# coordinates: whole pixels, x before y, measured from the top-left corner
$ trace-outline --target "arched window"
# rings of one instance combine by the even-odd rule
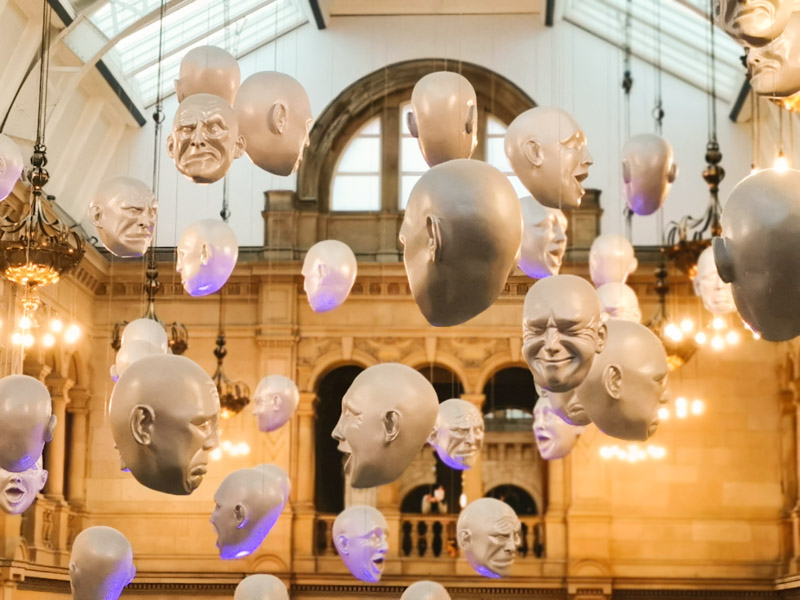
[[[535,515],[539,514],[537,508],[536,503],[532,496],[525,490],[515,485],[507,484],[494,487],[486,493],[486,497],[496,498],[505,502],[514,509],[518,516],[531,515]]]
[[[399,177],[400,185],[398,210],[404,210],[407,205],[411,191],[418,180],[430,167],[425,161],[419,146],[418,140],[412,136],[408,128],[408,115],[411,111],[411,104],[407,103],[401,107],[401,118],[400,122],[401,130],[399,154]]]
[[[529,196],[530,194],[513,171],[505,153],[504,145],[507,126],[494,115],[488,114],[486,121],[486,162],[495,167],[502,172],[508,177],[519,197]]]
[[[517,367],[511,367],[499,371],[493,375],[487,383],[483,391],[486,398],[483,408],[486,431],[528,431],[532,428],[533,408],[538,396],[535,390],[531,373],[527,368]]]
[[[381,207],[381,120],[377,116],[363,126],[349,142],[341,154],[337,163],[332,181],[331,198],[331,209],[335,211],[379,211]]]

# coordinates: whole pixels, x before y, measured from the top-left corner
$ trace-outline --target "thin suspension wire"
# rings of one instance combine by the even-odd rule
[[[661,137],[662,131],[663,119],[665,114],[663,108],[662,79],[662,41],[661,36],[662,32],[661,23],[661,4],[660,0],[654,0],[655,5],[656,23],[656,101],[653,114],[655,122],[655,129],[657,134]]]
[[[717,120],[716,101],[717,97],[716,92],[716,78],[715,67],[716,63],[715,46],[715,27],[713,19],[711,16],[713,13],[713,4],[714,0],[709,0],[709,20],[710,42],[710,62],[709,69],[711,93],[710,98],[710,112],[709,135],[709,141],[717,143]]]
[[[35,150],[40,151],[44,151],[45,147],[45,136],[47,101],[47,82],[49,78],[50,60],[50,40],[51,18],[52,10],[47,0],[43,0],[43,17],[42,36],[40,54],[39,104],[37,118],[37,128]]]

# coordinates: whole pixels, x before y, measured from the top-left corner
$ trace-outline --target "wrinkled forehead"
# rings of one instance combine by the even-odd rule
[[[600,319],[602,308],[596,294],[593,289],[589,288],[588,292],[574,287],[568,287],[557,294],[552,290],[544,290],[540,293],[536,293],[535,287],[526,297],[524,305],[524,318],[529,319],[552,319],[557,323],[562,320],[567,320],[586,324]]]
[[[174,126],[179,126],[193,124],[199,121],[207,121],[215,117],[220,118],[227,123],[234,121],[235,117],[233,110],[224,99],[208,94],[202,94],[198,95],[190,96],[180,104],[176,113],[174,121]],[[198,96],[205,96],[199,99]]]

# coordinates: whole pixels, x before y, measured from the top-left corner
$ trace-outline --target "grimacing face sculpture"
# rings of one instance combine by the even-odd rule
[[[278,519],[288,499],[290,491],[290,483],[287,475],[281,468],[274,465],[260,465],[256,467],[237,470],[229,474],[221,483],[214,496],[215,507],[210,520],[218,535],[217,545],[222,559],[234,559],[248,556],[259,547]]]
[[[655,431],[659,422],[658,413],[659,405],[667,401],[667,364],[665,351],[659,339],[646,326],[619,319],[610,319],[608,323],[608,340],[605,350],[595,359],[590,372],[580,389],[581,398],[585,409],[592,422],[604,433],[622,440],[643,441],[649,438]]]
[[[622,152],[622,175],[626,202],[629,209],[637,215],[646,216],[654,213],[662,206],[678,173],[677,165],[674,161],[673,151],[669,143],[661,137],[653,134],[638,134],[625,142]]]
[[[401,596],[400,600],[451,600],[450,595],[442,585],[436,582],[424,580],[415,582],[407,588]]]
[[[398,240],[404,248],[403,258],[412,294],[424,317],[433,325],[448,326],[460,324],[487,309],[500,294],[517,259],[522,236],[522,215],[518,198],[508,178],[494,167],[476,160],[456,159],[437,165],[422,175],[410,194]]]
[[[701,297],[704,307],[714,315],[725,315],[736,311],[731,284],[723,281],[718,273],[714,259],[713,248],[708,247],[699,255],[697,266],[697,273],[693,281],[693,287],[696,295]]]
[[[477,144],[477,99],[474,89],[468,80],[459,73],[441,71],[425,75],[415,85],[412,92],[411,103],[412,110],[408,115],[408,128],[414,138],[418,138],[420,149],[425,160],[431,167],[449,160],[470,158]]]
[[[304,278],[304,287],[310,306],[314,312],[325,312],[340,306],[347,298],[357,277],[357,262],[354,252],[345,244],[337,240],[323,240],[313,245],[308,251],[305,257],[302,269],[302,274]]]
[[[465,557],[476,572],[485,577],[498,578],[508,575],[513,564],[517,549],[521,544],[521,524],[514,510],[504,502],[493,498],[481,498],[472,502],[460,513],[457,523],[457,539],[459,547],[465,551]]]
[[[96,194],[89,206],[88,215],[105,247],[114,255],[125,258],[142,256],[150,245],[157,216],[157,200],[148,185],[136,179],[122,176],[110,179],[100,185]]]
[[[130,365],[120,377],[111,394],[109,413],[113,438],[120,454],[123,470],[128,469],[139,483],[153,490],[176,495],[190,495],[200,484],[206,472],[210,453],[218,444],[217,424],[220,410],[219,396],[213,381],[198,364],[183,356],[165,354],[144,357]]]
[[[24,166],[24,160],[20,148],[11,138],[4,134],[0,134],[0,201],[8,197],[22,174]]]
[[[528,196],[520,199],[524,225],[520,257],[518,263],[521,270],[529,277],[539,279],[558,274],[566,250],[567,240],[566,234],[567,226],[567,218],[561,210],[543,206],[532,197]]]
[[[94,526],[83,530],[76,536],[72,547],[69,564],[70,580],[73,600],[117,600],[125,587],[132,581],[136,573],[133,561],[132,547],[123,534],[113,528],[104,526]]]
[[[270,432],[279,428],[291,419],[299,403],[299,393],[296,383],[287,377],[275,374],[263,378],[259,383],[253,396],[253,413],[257,419],[259,430],[263,432]]]
[[[45,443],[52,441],[57,419],[52,413],[52,402],[48,390],[41,381],[26,375],[9,375],[0,379],[0,468],[15,473],[20,473],[32,468],[41,456]]]
[[[524,112],[515,118],[510,125],[505,136],[505,151],[514,172],[532,195],[540,204],[556,209],[577,208],[580,204],[584,191],[581,185],[588,175],[588,167],[594,162],[588,151],[585,135],[575,120],[562,109],[550,107],[535,107]]]
[[[747,65],[750,72],[750,84],[757,94],[775,97],[785,97],[790,96],[800,91],[800,61],[797,56],[800,51],[800,12],[795,12],[781,34],[767,45],[749,48],[747,55]]]
[[[522,353],[533,375],[535,383],[544,389],[556,392],[566,392],[578,386],[586,376],[596,355],[602,352],[605,346],[607,331],[604,315],[597,293],[588,282],[574,275],[556,275],[536,282],[526,294],[523,311],[523,338]]]
[[[539,398],[534,407],[534,415],[533,432],[539,452],[544,460],[553,460],[563,458],[569,454],[576,443],[579,436],[583,431],[583,427],[573,425],[562,419],[552,405],[547,391],[543,389],[543,393]]]
[[[715,0],[713,8],[714,19],[728,34],[744,45],[752,47],[762,46],[771,42],[780,35],[786,26],[793,12],[797,10],[796,0]]]
[[[541,398],[546,396],[556,415],[568,424],[576,426],[585,426],[592,423],[580,401],[580,386],[566,392],[554,392],[546,390],[535,384],[537,395]]]
[[[797,200],[797,191],[800,187],[800,171],[790,169],[783,173],[768,169],[757,172],[738,183],[731,193],[721,216],[722,237],[713,238],[713,250],[718,273],[724,282],[731,283],[736,308],[743,319],[767,341],[785,341],[800,335],[800,312],[797,308],[800,303],[800,205]]]
[[[179,77],[174,83],[178,101],[182,102],[186,97],[201,93],[218,96],[225,100],[229,105],[233,105],[241,79],[240,69],[237,60],[224,49],[214,46],[199,46],[188,51],[183,57],[180,64]]]
[[[623,319],[639,323],[641,322],[641,312],[637,296],[631,287],[623,283],[615,282],[610,282],[597,287],[597,293],[604,311],[609,317]]]
[[[266,574],[256,574],[245,577],[237,586],[234,593],[234,600],[290,600],[286,587],[280,579],[272,575]]]
[[[47,480],[48,471],[43,468],[41,456],[34,466],[20,473],[12,473],[0,467],[0,509],[7,514],[20,514],[24,512],[31,506],[37,495],[43,488]]]
[[[592,282],[598,287],[610,282],[625,283],[629,275],[635,271],[638,266],[638,262],[634,255],[633,245],[625,237],[615,234],[603,234],[595,238],[591,246],[589,256],[589,269]]]
[[[362,581],[373,583],[380,581],[388,548],[388,525],[384,517],[377,509],[367,506],[353,506],[346,509],[336,517],[332,530],[333,543],[344,564],[353,576]]]
[[[245,137],[247,154],[258,167],[276,175],[286,176],[296,171],[303,157],[304,150],[309,144],[309,135],[313,121],[308,95],[300,83],[288,75],[276,72],[257,72],[250,76],[241,84],[234,105],[240,129]]]
[[[182,234],[177,246],[177,258],[176,271],[180,273],[183,286],[187,293],[194,297],[209,295],[219,290],[227,281],[236,265],[238,257],[238,241],[231,227],[226,222],[208,219],[195,222],[187,227]]]
[[[435,390],[425,377],[410,367],[397,363],[382,363],[368,368],[357,376],[343,397],[341,415],[331,437],[339,441],[338,450],[346,455],[345,473],[352,476],[351,486],[355,488],[372,487],[392,482],[398,478],[423,446],[435,423],[439,405]]]
[[[233,108],[223,99],[216,95],[200,93],[189,96],[182,101],[178,107],[173,122],[173,127],[167,141],[168,156],[173,157],[177,170],[195,183],[211,183],[222,179],[235,159],[241,156],[245,148],[245,139],[240,133],[240,128]]]
[[[433,431],[427,441],[435,450],[440,459],[449,467],[458,470],[465,470],[473,467],[480,454],[484,436],[484,424],[483,417],[479,409],[468,401],[456,398],[444,401],[440,404]]]

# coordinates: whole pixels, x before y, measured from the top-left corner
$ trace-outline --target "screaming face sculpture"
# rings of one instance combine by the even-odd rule
[[[418,581],[408,587],[401,596],[400,600],[452,600],[446,589],[441,584],[431,581]]]
[[[530,277],[539,279],[558,274],[566,250],[567,240],[566,236],[567,218],[561,210],[547,207],[540,204],[532,197],[528,196],[520,199],[524,224],[520,258],[518,264],[521,270]]]
[[[263,574],[256,574],[245,577],[237,586],[234,595],[234,600],[289,600],[289,596],[285,586],[282,581],[273,575]]]
[[[597,288],[597,293],[604,311],[609,317],[618,318],[640,323],[641,321],[641,311],[639,305],[638,299],[633,289],[623,283],[611,282],[602,285]]]
[[[221,48],[213,46],[199,46],[188,51],[182,59],[180,65],[179,78],[174,83],[178,101],[182,102],[186,97],[201,93],[214,95],[223,98],[229,105],[233,104],[241,79],[240,69],[237,61],[231,54]]]
[[[47,388],[37,379],[24,375],[9,375],[0,379],[0,468],[16,473],[20,473],[33,467],[42,454],[45,442],[51,442],[56,424],[56,417],[52,413],[52,402]]]
[[[357,276],[357,264],[356,257],[348,245],[336,240],[324,240],[313,245],[307,253],[303,263],[302,272],[304,279],[304,288],[309,302],[314,312],[325,312],[336,308],[346,300]]]
[[[625,283],[629,275],[635,271],[638,266],[638,262],[634,255],[633,247],[627,239],[619,235],[613,234],[603,234],[594,239],[590,249],[589,260],[590,276],[595,286],[599,287],[609,282]]]
[[[247,154],[257,166],[276,175],[286,176],[296,171],[303,157],[304,150],[309,144],[309,134],[313,120],[308,96],[302,85],[295,79],[285,74],[276,72],[257,72],[246,79],[241,85],[234,105],[240,128],[245,137]]]
[[[469,504],[460,514],[457,524],[457,538],[459,547],[465,551],[465,556],[472,567],[482,576],[496,578],[508,575],[513,564],[517,549],[521,544],[521,525],[515,511],[504,502],[493,498],[480,498]]]
[[[659,339],[645,326],[627,321],[611,318],[608,323],[608,339],[606,347],[602,354],[596,358],[589,374],[580,388],[581,398],[585,409],[592,422],[606,434],[624,440],[644,441],[654,433],[659,422],[657,414],[659,404],[667,401],[667,365],[665,351]]]
[[[778,97],[785,97],[793,95],[800,90],[800,61],[797,56],[800,51],[800,13],[796,12],[792,15],[783,33],[765,46],[749,48],[747,55],[747,63],[751,76],[750,83],[757,94]]]
[[[465,400],[453,398],[441,403],[433,431],[427,441],[436,451],[440,459],[448,466],[454,469],[463,470],[473,467],[480,453],[484,436],[484,424],[481,412],[471,403]]]
[[[37,494],[43,489],[48,477],[48,471],[43,469],[41,456],[36,462],[34,466],[20,473],[13,473],[0,468],[0,509],[7,514],[20,514],[26,511],[36,498]]]
[[[120,377],[111,394],[109,410],[113,437],[120,454],[123,469],[129,469],[137,481],[149,488],[166,493],[178,495],[190,495],[200,484],[206,472],[210,452],[218,445],[217,424],[220,409],[219,396],[214,383],[201,367],[186,357],[169,354],[144,357],[133,363]]]
[[[23,170],[24,162],[19,146],[10,138],[4,134],[0,134],[0,200],[5,199],[11,192],[15,184],[19,180]]]
[[[110,527],[102,526],[94,526],[81,531],[75,538],[70,556],[69,569],[73,600],[117,600],[125,587],[132,581],[136,573],[131,545],[122,533]]]
[[[422,176],[412,190],[398,238],[404,249],[404,262],[414,300],[429,323],[439,326],[450,326],[462,323],[488,308],[500,294],[517,259],[522,235],[522,217],[519,200],[508,178],[495,168],[483,162],[458,158],[433,167]]]
[[[697,273],[693,282],[695,294],[701,297],[704,307],[714,315],[724,315],[734,312],[736,308],[730,283],[726,283],[720,278],[714,259],[713,249],[708,247],[699,255],[697,266]]]
[[[557,275],[536,282],[526,294],[523,312],[523,354],[537,385],[549,391],[565,392],[578,386],[588,373],[595,355],[601,353],[605,346],[607,330],[604,315],[597,294],[588,282],[574,275]]]
[[[385,557],[388,550],[388,525],[384,517],[377,509],[367,506],[354,506],[344,510],[335,519],[332,530],[333,541],[337,551],[345,565],[354,577],[362,581],[373,583],[380,581],[384,566]]]
[[[97,195],[89,205],[89,217],[105,247],[113,254],[123,258],[141,256],[145,253],[150,244],[157,217],[157,202],[153,193],[147,185],[136,179],[128,177],[116,177],[105,182],[99,186]]]
[[[238,256],[238,242],[233,231],[225,222],[209,219],[195,222],[185,229],[178,243],[176,271],[180,273],[184,289],[192,296],[204,296],[216,292],[226,283],[236,264]]]
[[[331,436],[339,442],[338,450],[346,455],[345,474],[351,474],[353,488],[366,488],[389,483],[398,478],[414,458],[432,430],[438,413],[438,398],[432,385],[416,370],[398,363],[383,363],[368,368],[357,376],[343,397],[341,416]]]
[[[259,547],[278,519],[289,497],[290,483],[287,475],[282,469],[274,465],[260,465],[256,467],[238,470],[231,473],[223,480],[214,496],[215,507],[210,520],[218,535],[217,545],[222,559],[233,559],[248,556]]]
[[[174,118],[172,132],[168,135],[167,145],[168,155],[173,158],[178,171],[195,183],[211,183],[223,178],[234,160],[243,154],[245,146],[245,138],[239,134],[240,129],[233,108],[223,99],[216,95],[202,93],[189,96],[182,101],[178,107]]]
[[[562,393],[552,392],[535,385],[536,392],[539,398],[546,397],[555,414],[566,423],[576,426],[585,426],[592,423],[580,401],[579,395],[580,387]]]
[[[575,426],[564,421],[551,404],[548,392],[544,391],[537,401],[534,407],[534,416],[533,431],[540,454],[544,460],[551,460],[563,458],[569,454],[583,430],[583,427]]]
[[[622,171],[626,203],[633,213],[644,216],[652,214],[662,206],[677,175],[677,166],[674,161],[672,148],[666,140],[654,134],[641,134],[632,137],[623,145],[622,160]]]
[[[553,208],[577,208],[584,193],[581,184],[588,175],[588,167],[594,162],[588,151],[585,135],[575,120],[567,113],[559,108],[535,107],[517,116],[508,128],[505,138],[505,151],[513,170],[523,184],[540,204]]]
[[[784,341],[800,335],[800,311],[796,310],[800,302],[800,205],[797,201],[797,191],[800,187],[800,171],[792,170],[781,172],[771,169],[760,171],[742,180],[732,191],[721,218],[723,237],[713,238],[713,250],[718,273],[724,282],[731,283],[736,308],[744,320],[765,339],[771,341]]]
[[[412,135],[418,139],[422,154],[429,166],[433,166],[449,160],[460,158],[465,159],[470,158],[477,143],[477,99],[474,89],[467,79],[456,73],[442,71],[428,74],[420,79],[413,88],[411,100],[412,112],[408,113],[408,128]]]
[[[298,406],[299,398],[299,392],[295,383],[290,379],[281,375],[270,375],[260,381],[253,396],[254,404],[253,413],[257,418],[259,430],[263,432],[273,431],[284,425],[291,417]]]
[[[719,25],[732,37],[744,45],[751,46],[762,46],[769,43],[779,36],[788,23],[793,11],[793,0],[715,0],[713,10],[715,22]]]

